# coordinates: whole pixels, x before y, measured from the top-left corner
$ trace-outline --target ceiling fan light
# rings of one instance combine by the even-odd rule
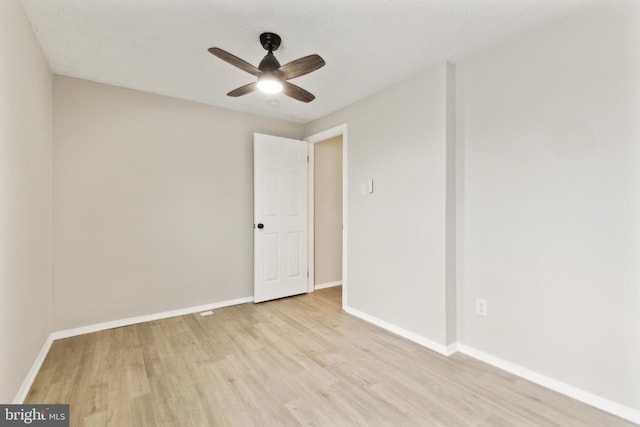
[[[283,89],[283,84],[277,79],[272,76],[263,76],[258,79],[257,86],[258,90],[264,93],[271,94],[280,93]]]

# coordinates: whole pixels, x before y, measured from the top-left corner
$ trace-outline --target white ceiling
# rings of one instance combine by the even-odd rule
[[[195,101],[217,106],[300,122],[305,122],[321,117],[435,64],[447,60],[456,62],[483,49],[503,42],[549,22],[606,0],[253,0],[21,0],[51,68],[54,73]],[[291,81],[317,95],[315,100],[307,105],[282,95],[267,95],[257,92],[238,98],[231,98],[224,95],[230,90],[253,81],[254,77],[225,63],[207,52],[208,47],[219,47],[257,66],[265,53],[258,40],[259,34],[266,31],[278,33],[284,42],[275,54],[282,64],[312,53],[320,54],[328,65],[315,72]]]

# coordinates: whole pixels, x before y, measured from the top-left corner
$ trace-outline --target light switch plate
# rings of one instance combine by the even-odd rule
[[[480,315],[481,316],[487,316],[487,303],[486,299],[478,298],[476,300],[476,314]]]

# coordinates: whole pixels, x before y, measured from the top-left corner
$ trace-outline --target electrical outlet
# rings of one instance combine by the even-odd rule
[[[476,314],[479,315],[483,316],[487,316],[487,303],[486,299],[477,298],[476,301]]]

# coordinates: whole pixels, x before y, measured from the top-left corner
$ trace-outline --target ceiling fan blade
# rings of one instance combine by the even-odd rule
[[[226,62],[251,74],[255,76],[260,76],[262,72],[258,68],[239,58],[219,48],[212,47],[207,50],[211,53]]]
[[[283,89],[283,93],[288,96],[305,103],[311,102],[315,99],[314,95],[304,89],[289,82],[285,81],[283,83],[284,88]]]
[[[318,54],[313,54],[298,59],[281,66],[278,70],[274,71],[274,75],[283,80],[287,80],[302,76],[314,71],[324,66],[325,62]]]
[[[253,82],[235,89],[229,92],[227,95],[233,97],[238,97],[244,95],[245,95],[254,91],[257,89],[257,83]]]

